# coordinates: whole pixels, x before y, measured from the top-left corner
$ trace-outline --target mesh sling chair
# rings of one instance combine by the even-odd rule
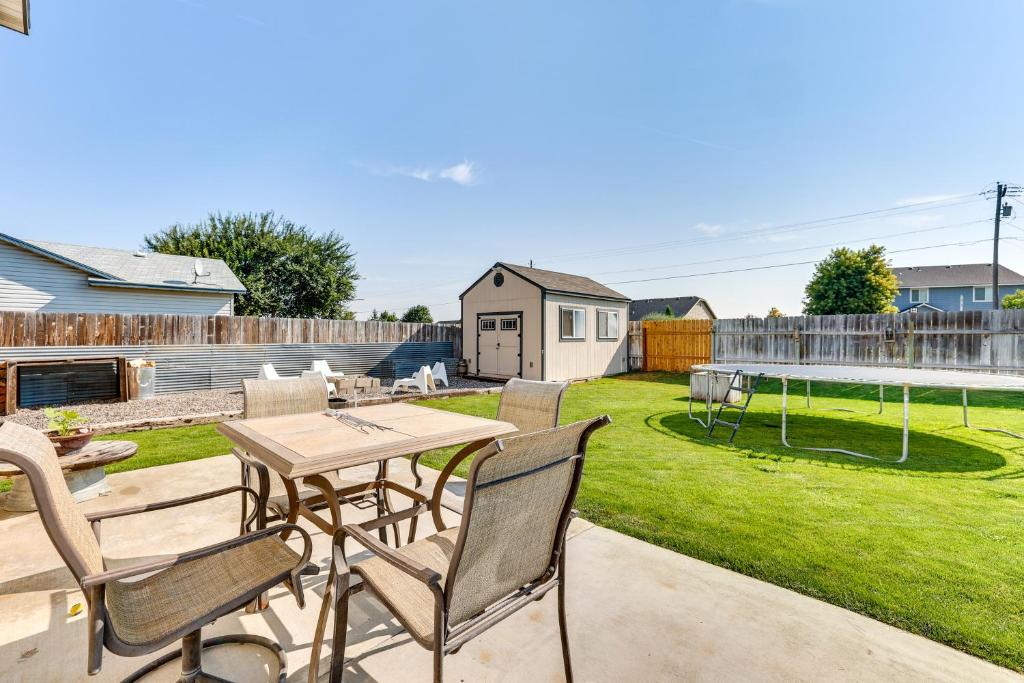
[[[203,672],[201,665],[202,648],[228,643],[250,643],[273,651],[280,666],[279,680],[283,682],[287,672],[282,647],[265,638],[248,635],[230,635],[201,641],[201,627],[249,603],[260,594],[284,581],[302,607],[304,603],[301,576],[319,573],[317,567],[309,563],[311,548],[309,535],[297,526],[282,525],[249,533],[199,549],[117,568],[107,568],[99,546],[101,520],[180,506],[238,492],[255,497],[253,489],[235,486],[175,500],[84,515],[77,507],[64,480],[55,450],[46,436],[35,430],[9,421],[0,425],[0,459],[16,465],[27,476],[46,532],[83,591],[88,607],[88,671],[91,676],[100,672],[103,648],[125,657],[151,654],[178,640],[182,640],[181,652],[172,652],[152,662],[125,680],[132,681],[181,656],[181,681],[220,680]],[[305,545],[301,556],[284,543],[279,534],[287,527],[301,534]]]
[[[513,424],[521,434],[550,429],[559,425],[561,403],[569,382],[543,382],[513,378],[507,382],[500,396],[496,419]],[[460,484],[448,484],[449,479],[458,465],[490,441],[470,443],[457,453],[442,470],[434,484],[423,485],[416,468],[420,455],[412,458],[412,470],[416,480],[417,491],[440,504],[430,503],[433,509],[435,524],[440,524],[442,507],[461,514],[464,502],[464,486]]]
[[[391,611],[416,642],[434,653],[434,682],[441,682],[443,658],[495,624],[557,587],[560,636],[566,680],[572,680],[565,610],[565,537],[582,474],[587,443],[593,431],[610,423],[607,415],[554,429],[502,439],[480,450],[472,462],[463,517],[458,529],[439,528],[438,533],[395,550],[379,542],[368,532],[389,521],[385,518],[358,525],[347,525],[337,537],[343,548],[345,536],[352,536],[375,555],[350,567],[363,581],[338,595],[330,681],[340,683],[343,673],[349,596],[366,588]]]

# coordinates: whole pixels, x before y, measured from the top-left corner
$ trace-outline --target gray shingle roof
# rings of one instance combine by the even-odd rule
[[[702,297],[692,296],[683,297],[656,298],[631,301],[629,309],[630,320],[640,320],[646,315],[653,313],[663,313],[667,306],[671,306],[673,314],[678,317],[683,317],[702,301],[713,318],[716,317],[709,304]]]
[[[584,296],[624,301],[629,301],[628,297],[587,277],[500,262],[495,266],[501,266],[519,275],[525,279],[551,292],[580,295]]]
[[[130,287],[242,293],[246,289],[223,260],[172,255],[85,246],[16,238],[0,233],[0,239],[33,252],[56,260],[89,273],[93,276],[90,280],[90,284]],[[195,264],[197,260],[201,262],[203,269],[209,276],[195,277]]]
[[[891,269],[896,275],[901,287],[938,287],[979,286],[992,285],[992,268],[990,264],[967,264],[907,267],[895,267]],[[999,271],[1000,285],[1009,285],[1024,284],[1024,276],[1000,264]]]

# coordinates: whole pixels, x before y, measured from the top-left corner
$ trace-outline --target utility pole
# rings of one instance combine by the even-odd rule
[[[996,192],[993,247],[992,278],[992,307],[994,311],[1000,309],[999,284],[999,238],[1000,222],[1002,211],[1002,203],[1003,199],[1006,194],[1006,185],[997,182],[997,188]]]

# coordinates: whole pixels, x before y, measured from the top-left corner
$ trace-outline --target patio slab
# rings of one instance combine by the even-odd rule
[[[846,610],[577,520],[568,546],[568,614],[577,681],[665,680],[854,681],[1024,681],[1018,674]],[[45,534],[35,514],[0,514],[0,535],[6,542],[0,565],[0,681],[119,680],[144,662],[105,654],[102,674],[92,679],[85,674],[86,636],[84,612],[70,617],[69,609],[84,600]],[[554,595],[515,615],[445,660],[448,681],[562,681]],[[160,511],[103,523],[103,548],[112,563],[178,551],[230,537],[237,530],[238,498],[232,497],[173,511]],[[351,605],[347,681],[430,681],[430,654],[411,641],[382,607],[367,594],[359,594]],[[299,611],[292,596],[280,588],[271,593],[271,610],[256,615],[232,614],[203,631],[205,636],[243,632],[268,636],[283,644],[289,656],[289,681],[306,681],[311,641],[328,563],[329,539],[304,522],[314,540],[314,558],[325,570],[307,582],[307,608]],[[112,495],[82,504],[84,510],[97,510],[165,499],[237,483],[239,466],[230,455],[216,458],[111,475]],[[207,659],[208,670],[238,680],[257,680],[266,661],[222,647]],[[347,521],[359,521],[370,513],[346,507]],[[152,680],[174,680],[174,665],[155,676]],[[408,467],[395,465],[395,478],[409,481]]]

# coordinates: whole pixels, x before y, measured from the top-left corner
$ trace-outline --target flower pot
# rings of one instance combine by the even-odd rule
[[[47,435],[50,440],[54,445],[58,455],[64,455],[68,453],[82,448],[90,442],[94,434],[92,430],[85,428],[80,428],[71,434],[64,436],[60,436],[51,430]]]

